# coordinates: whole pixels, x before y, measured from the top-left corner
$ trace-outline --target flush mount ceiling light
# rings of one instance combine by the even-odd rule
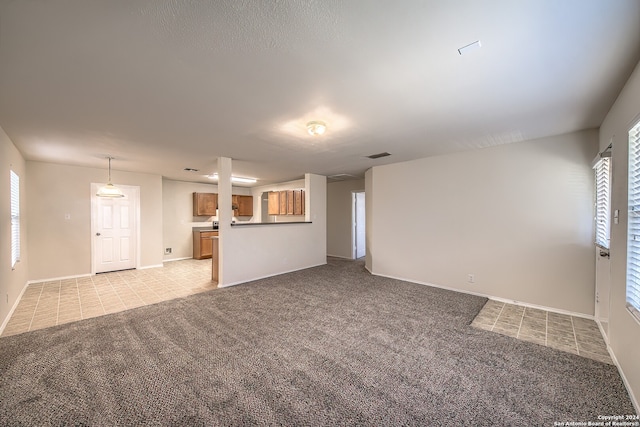
[[[108,181],[106,185],[100,188],[96,194],[98,197],[115,198],[120,198],[125,197],[121,190],[113,185],[111,181],[111,163],[112,157],[107,157],[108,161]]]
[[[321,121],[309,121],[306,126],[308,133],[313,136],[319,136],[325,133],[326,129],[326,123]]]
[[[256,183],[257,179],[252,178],[248,178],[232,176],[230,181],[237,183]],[[218,180],[218,174],[216,173],[212,173],[214,174],[208,175],[208,178],[214,180]]]

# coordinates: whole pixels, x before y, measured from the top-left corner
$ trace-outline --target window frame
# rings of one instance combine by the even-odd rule
[[[10,210],[11,232],[11,267],[14,271],[17,263],[20,262],[21,251],[20,244],[21,237],[20,214],[20,176],[14,171],[10,169]]]
[[[631,126],[628,132],[628,179],[627,202],[628,206],[627,233],[626,278],[625,301],[627,309],[636,320],[640,323],[640,174],[640,120],[636,119],[635,124]]]
[[[595,213],[594,217],[595,229],[595,245],[607,251],[610,249],[611,219],[611,151],[609,146],[604,152],[600,153],[594,162],[595,194]]]

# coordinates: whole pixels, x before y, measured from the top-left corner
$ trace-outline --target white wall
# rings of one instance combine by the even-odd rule
[[[173,253],[164,255],[164,261],[176,259],[193,257],[193,241],[192,232],[194,227],[212,227],[212,221],[218,217],[209,217],[193,216],[193,192],[212,193],[217,193],[217,185],[187,182],[163,179],[162,184],[163,202],[163,248],[171,248]]]
[[[32,281],[71,276],[91,274],[92,239],[91,232],[91,183],[105,183],[108,170],[29,161],[26,165],[28,175],[26,193],[29,204],[27,215],[29,226],[27,243],[30,259],[28,278]],[[114,184],[140,186],[140,215],[141,219],[140,232],[140,267],[161,265],[163,257],[162,194],[162,176],[112,170],[112,180]],[[67,213],[71,219],[64,219]]]
[[[626,291],[627,213],[628,131],[640,118],[640,63],[636,68],[600,127],[600,148],[604,149],[613,140],[612,159],[613,182],[612,191],[612,210],[619,210],[620,214],[619,225],[612,225],[610,258],[611,264],[611,285],[609,319],[609,345],[617,360],[620,369],[635,400],[636,410],[640,411],[638,400],[640,396],[640,323],[633,318],[626,308]]]
[[[275,225],[271,224],[229,227],[221,226],[220,233],[222,281],[218,286],[227,286],[274,275],[324,264],[326,263],[326,177],[307,173],[305,180],[306,212],[305,219],[313,223]]]
[[[26,187],[27,181],[25,160],[1,127],[0,129],[0,242],[3,242],[0,246],[0,333],[8,320],[10,312],[16,304],[28,280],[29,250],[27,242],[28,227]],[[10,170],[12,170],[19,176],[20,184],[21,240],[21,258],[12,271],[11,262],[11,212],[10,193]]]
[[[371,202],[372,219],[367,226],[372,273],[443,286],[592,316],[594,308],[593,209],[593,176],[591,162],[597,151],[597,131],[591,130],[531,141],[376,167],[371,172],[371,182],[367,181],[367,199]],[[468,274],[475,274],[475,284],[467,283]]]
[[[327,255],[352,259],[353,242],[352,235],[353,213],[352,195],[354,191],[364,191],[365,187],[364,179],[336,182],[327,184]]]
[[[365,245],[366,249],[365,262],[365,268],[370,272],[374,272],[373,263],[373,253],[375,252],[373,249],[374,244],[373,239],[374,220],[373,209],[374,189],[373,169],[368,169],[365,173],[365,216],[366,228]]]

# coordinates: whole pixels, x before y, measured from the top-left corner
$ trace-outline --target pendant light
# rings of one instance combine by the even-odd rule
[[[111,181],[111,163],[112,157],[108,157],[108,181],[106,185],[100,188],[96,195],[99,197],[116,198],[126,197],[125,196],[120,189],[114,186]]]

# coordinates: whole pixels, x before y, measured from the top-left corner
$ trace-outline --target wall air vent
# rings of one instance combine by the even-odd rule
[[[373,154],[365,157],[367,157],[371,159],[377,159],[383,157],[390,156],[391,154],[387,152],[381,152],[383,153]]]

